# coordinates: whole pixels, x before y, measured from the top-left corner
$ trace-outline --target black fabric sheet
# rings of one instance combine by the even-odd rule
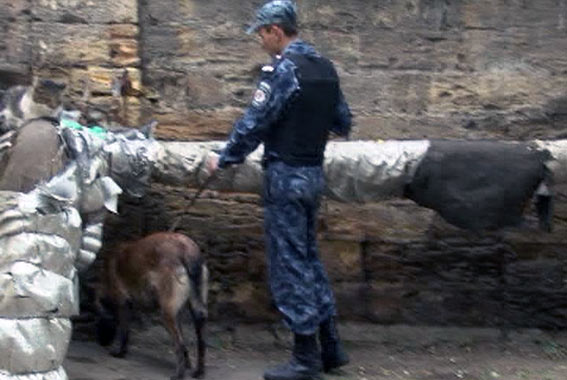
[[[546,173],[545,163],[546,154],[531,148],[526,144],[485,141],[432,141],[432,145],[417,169],[415,175],[405,189],[405,196],[420,205],[437,211],[446,221],[459,227],[472,230],[492,230],[509,226],[518,226],[522,221],[522,216],[525,208],[541,181],[545,179]]]

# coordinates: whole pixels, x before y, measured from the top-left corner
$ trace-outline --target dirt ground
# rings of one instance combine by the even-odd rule
[[[324,375],[327,380],[474,380],[567,380],[567,332],[553,332],[537,330],[515,330],[504,333],[497,329],[416,327],[402,326],[380,326],[368,324],[350,323],[340,325],[340,331],[352,362],[336,373]],[[173,372],[175,361],[168,337],[161,326],[157,325],[132,333],[132,345],[127,359],[117,359],[108,355],[106,350],[85,337],[74,337],[64,364],[70,380],[152,380],[168,379]],[[261,380],[265,366],[275,364],[289,357],[290,335],[279,328],[281,340],[277,340],[267,325],[239,325],[231,331],[219,325],[210,324],[208,329],[207,380]],[[186,328],[185,335],[193,342],[193,335]],[[195,357],[195,347],[191,344],[191,358]]]

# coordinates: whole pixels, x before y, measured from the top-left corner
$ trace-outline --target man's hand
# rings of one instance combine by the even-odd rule
[[[207,155],[205,159],[205,168],[208,173],[209,176],[213,175],[218,169],[219,156],[217,153],[210,151]]]

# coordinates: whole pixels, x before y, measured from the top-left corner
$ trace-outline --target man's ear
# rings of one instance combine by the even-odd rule
[[[278,25],[273,25],[272,27],[273,31],[276,35],[280,41],[284,38],[285,34],[282,28]]]

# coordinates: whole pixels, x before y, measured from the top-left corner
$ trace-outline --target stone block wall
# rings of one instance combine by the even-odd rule
[[[565,5],[564,1],[546,0],[536,3],[520,1],[478,1],[412,0],[395,2],[350,0],[342,1],[313,1],[299,1],[303,36],[336,62],[343,82],[343,87],[357,117],[355,137],[364,139],[419,138],[489,138],[522,139],[560,135],[565,122],[563,107],[565,103]],[[240,2],[237,8],[228,0],[200,1],[146,1],[140,6],[145,83],[161,95],[152,108],[159,111],[160,135],[164,138],[221,138],[249,99],[259,64],[268,60],[253,38],[242,33],[259,1]]]
[[[0,17],[0,50],[7,53],[0,55],[0,83],[2,88],[21,83],[31,83],[33,78],[48,78],[67,85],[67,107],[78,108],[86,114],[97,112],[105,114],[104,121],[113,121],[120,124],[136,126],[140,123],[141,100],[133,95],[120,100],[111,98],[112,80],[125,70],[129,72],[133,87],[139,90],[141,86],[141,70],[139,50],[138,1],[134,0],[117,1],[55,0],[2,0],[2,10],[7,9]]]
[[[354,139],[434,139],[438,138],[518,140],[565,138],[567,134],[567,0],[400,0],[298,0],[303,38],[310,41],[335,62],[355,118]],[[117,0],[113,1],[61,0],[0,0],[4,11],[0,15],[0,84],[29,80],[33,76],[53,77],[68,84],[69,101],[87,110],[103,112],[116,123],[135,126],[152,118],[159,120],[157,138],[169,140],[200,140],[223,139],[250,99],[261,65],[269,61],[254,37],[243,32],[262,0]],[[334,285],[341,315],[348,319],[367,319],[381,323],[563,327],[567,325],[567,257],[565,188],[558,188],[554,233],[537,232],[530,210],[523,228],[476,235],[451,227],[434,213],[405,200],[363,205],[351,205],[323,202],[320,221],[321,254]],[[276,318],[267,291],[263,250],[261,199],[255,195],[206,192],[191,210],[184,209],[194,190],[153,185],[148,196],[142,200],[122,199],[120,217],[110,217],[106,230],[106,252],[117,241],[153,231],[167,229],[178,215],[184,215],[182,227],[208,253],[211,270],[211,316],[218,319],[267,320]],[[110,91],[113,78],[127,68],[136,91],[117,101]]]

